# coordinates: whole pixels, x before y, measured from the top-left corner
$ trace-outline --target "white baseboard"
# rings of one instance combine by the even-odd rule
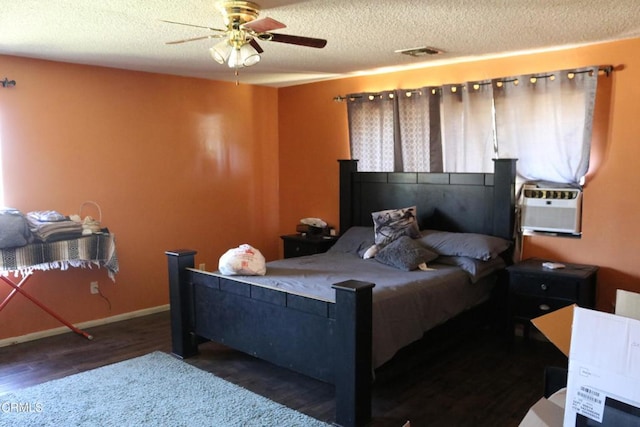
[[[85,329],[93,327],[121,321],[131,319],[161,312],[168,311],[170,306],[167,303],[166,305],[158,306],[135,311],[100,319],[92,320],[73,325],[80,329]],[[5,338],[0,340],[0,347],[12,345],[35,340],[64,333],[71,332],[65,325],[57,328],[36,332],[16,337]]]

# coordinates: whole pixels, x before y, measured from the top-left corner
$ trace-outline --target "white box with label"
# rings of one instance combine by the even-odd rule
[[[640,426],[640,321],[612,314],[582,308],[574,307],[569,356],[569,368],[564,419],[564,427],[585,426]]]
[[[569,367],[567,387],[564,391],[565,397],[562,402],[555,402],[559,408],[555,407],[543,397],[529,412],[520,426],[569,427],[635,427],[640,426],[640,320],[619,315],[601,312],[571,305],[531,320],[534,325],[569,358]],[[559,415],[558,410],[564,410],[564,415]]]

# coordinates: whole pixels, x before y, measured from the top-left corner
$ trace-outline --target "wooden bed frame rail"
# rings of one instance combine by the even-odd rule
[[[217,342],[270,362],[335,385],[336,401],[336,426],[362,426],[371,420],[372,344],[372,289],[375,284],[352,280],[334,284],[337,300],[333,303],[238,281],[193,269],[196,251],[190,250],[166,251],[168,259],[172,336],[172,354],[185,359],[198,353],[198,345],[203,339]]]

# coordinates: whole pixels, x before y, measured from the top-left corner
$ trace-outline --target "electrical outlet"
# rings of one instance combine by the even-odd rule
[[[90,293],[93,294],[99,294],[99,285],[97,281],[93,281],[91,282],[90,283]]]
[[[199,266],[199,270],[206,270],[206,264],[204,263],[200,263]]]

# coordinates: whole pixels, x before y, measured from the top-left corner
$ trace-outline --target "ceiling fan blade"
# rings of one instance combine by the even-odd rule
[[[208,36],[203,36],[180,40],[167,42],[164,44],[179,44],[187,42],[201,40],[213,38],[220,38],[225,36],[223,35],[206,35]]]
[[[264,52],[260,45],[258,43],[254,38],[252,38],[249,43],[258,53],[258,54],[262,54]]]
[[[193,27],[207,29],[213,31],[226,33],[228,31],[225,29],[219,29],[211,27],[198,25],[179,22],[166,20],[160,20],[160,21],[168,23],[180,25]]]
[[[260,19],[254,20],[244,24],[243,26],[252,30],[257,33],[261,33],[271,31],[278,29],[286,28],[286,25],[276,20],[269,17],[265,17]]]
[[[264,38],[262,37],[259,39],[277,42],[297,45],[318,48],[322,48],[326,46],[327,40],[315,38],[306,37],[289,35],[285,34],[269,33]]]

